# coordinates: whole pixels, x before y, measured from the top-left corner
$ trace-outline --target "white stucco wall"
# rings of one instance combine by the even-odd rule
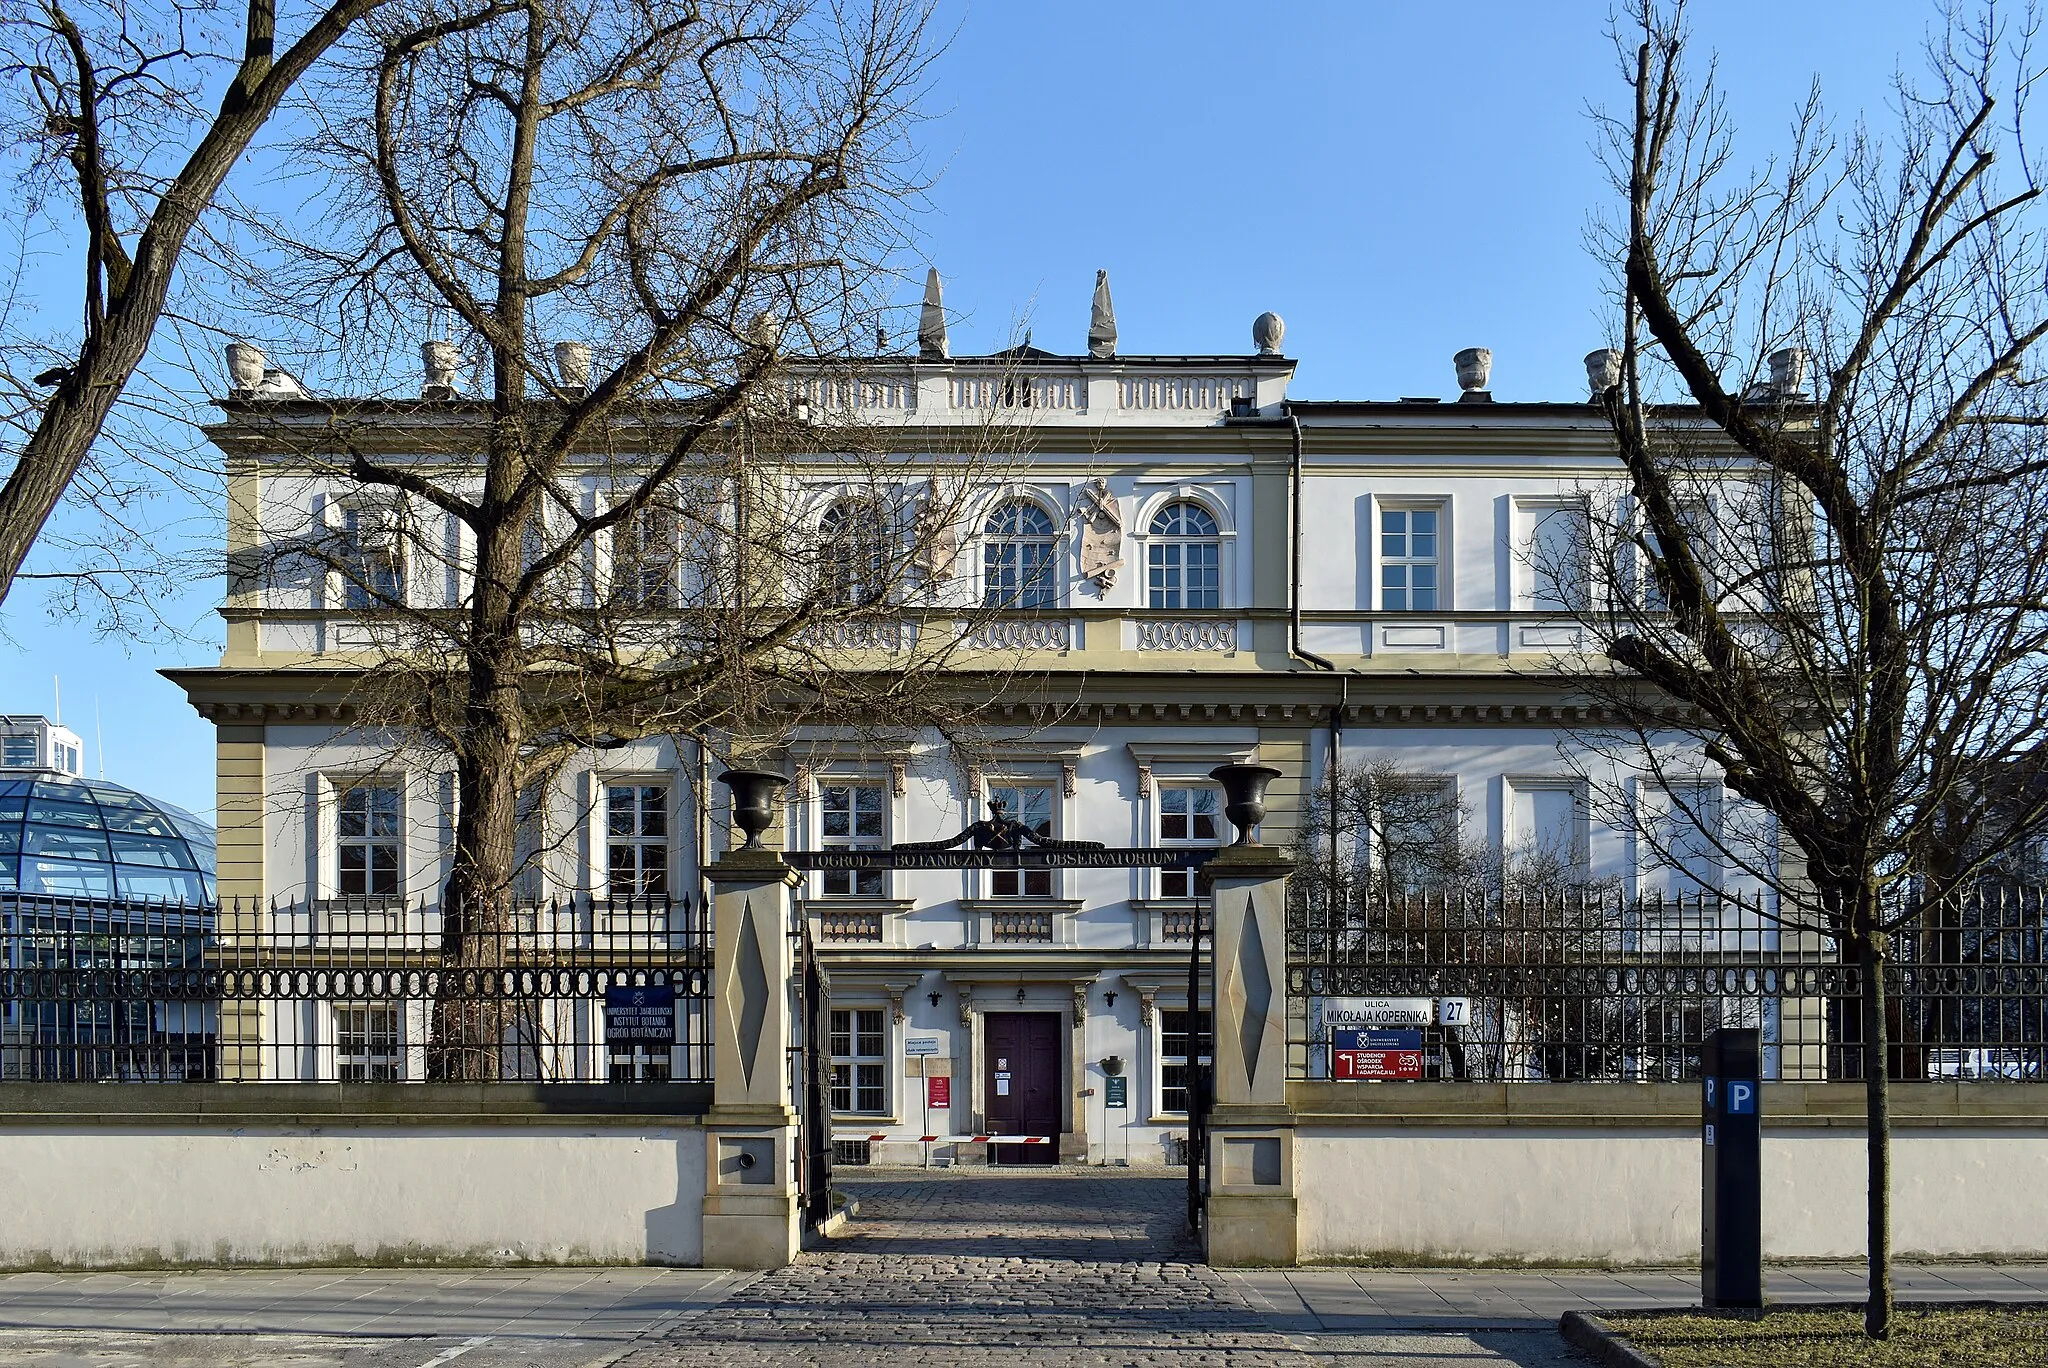
[[[254,1263],[553,1262],[699,1264],[705,1178],[703,1132],[694,1128],[611,1130],[567,1127],[223,1128],[124,1126],[0,1130],[0,1173],[11,1196],[0,1230],[0,1267]]]
[[[1700,1236],[1700,1142],[1695,1129],[1567,1128],[1347,1127],[1301,1131],[1297,1140],[1300,1251],[1303,1261],[1376,1255],[1656,1263],[1697,1261]],[[2048,1253],[2048,1129],[1901,1129],[1894,1140],[1894,1250],[1900,1256],[1990,1255],[2039,1258]],[[1860,1258],[1864,1251],[1864,1146],[1861,1134],[1834,1128],[1766,1133],[1763,1146],[1763,1230],[1766,1258]]]

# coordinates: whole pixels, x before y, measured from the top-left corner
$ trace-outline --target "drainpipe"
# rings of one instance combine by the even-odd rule
[[[1288,416],[1291,432],[1291,476],[1289,506],[1290,568],[1288,586],[1288,606],[1290,618],[1290,655],[1324,671],[1335,672],[1337,667],[1328,659],[1306,650],[1302,644],[1301,568],[1304,441],[1303,429],[1299,416],[1290,412]]]
[[[1289,507],[1290,573],[1287,595],[1290,619],[1290,654],[1321,670],[1339,675],[1339,696],[1330,713],[1330,740],[1326,773],[1330,780],[1329,809],[1329,885],[1333,895],[1340,882],[1341,864],[1339,793],[1336,777],[1340,761],[1344,715],[1348,701],[1348,675],[1338,671],[1333,662],[1304,648],[1302,644],[1301,567],[1304,443],[1303,426],[1297,414],[1288,413],[1291,435],[1291,477]]]

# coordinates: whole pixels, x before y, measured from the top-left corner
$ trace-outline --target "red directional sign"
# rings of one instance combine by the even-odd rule
[[[1333,1078],[1344,1081],[1381,1080],[1419,1080],[1424,1076],[1423,1052],[1419,1050],[1336,1050],[1332,1052]]]
[[[927,1088],[927,1105],[931,1107],[950,1106],[950,1077],[934,1076],[926,1078]]]
[[[1333,1079],[1343,1081],[1394,1080],[1420,1080],[1424,1075],[1421,1032],[1409,1030],[1378,1031],[1374,1030],[1338,1029],[1333,1032],[1331,1058]]]

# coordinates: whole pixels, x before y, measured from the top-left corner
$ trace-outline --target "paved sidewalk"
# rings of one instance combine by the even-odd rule
[[[1564,1312],[1683,1307],[1699,1305],[1699,1273],[1692,1269],[1619,1271],[1324,1268],[1231,1271],[1223,1273],[1289,1329],[1326,1332],[1424,1326],[1511,1327],[1539,1323],[1553,1325]],[[2048,1265],[1939,1264],[1895,1266],[1895,1294],[1900,1301],[1985,1301],[2048,1302]],[[1774,1267],[1766,1271],[1766,1292],[1774,1303],[1860,1303],[1866,1286],[1861,1266]]]
[[[862,1205],[845,1234],[790,1268],[763,1275],[663,1269],[271,1270],[0,1275],[0,1368],[657,1368],[907,1364],[919,1368],[1007,1368],[1080,1363],[1176,1368],[1198,1365],[1397,1365],[1401,1368],[1559,1368],[1587,1363],[1559,1340],[1553,1327],[1563,1310],[1696,1305],[1697,1273],[1691,1270],[1581,1271],[1327,1268],[1219,1271],[1199,1263],[1183,1232],[1184,1180],[1115,1170],[973,1171],[842,1170],[839,1181]],[[1922,1265],[1897,1270],[1901,1300],[2048,1300],[2048,1265]],[[1767,1281],[1777,1300],[1852,1302],[1862,1294],[1859,1267],[1774,1268]]]
[[[675,1321],[699,1312],[755,1276],[719,1271],[649,1268],[395,1269],[212,1270],[168,1273],[28,1273],[0,1276],[0,1365],[40,1368],[118,1368],[178,1364],[223,1368],[413,1368],[460,1359],[460,1368],[518,1364],[525,1368],[588,1368],[617,1360],[639,1336],[663,1334]]]

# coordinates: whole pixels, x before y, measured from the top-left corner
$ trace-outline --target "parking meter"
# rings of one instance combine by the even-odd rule
[[[1761,1235],[1760,1133],[1761,1033],[1754,1029],[1717,1029],[1707,1038],[1702,1061],[1703,1113],[1702,1297],[1705,1307],[1761,1309],[1764,1304]]]

